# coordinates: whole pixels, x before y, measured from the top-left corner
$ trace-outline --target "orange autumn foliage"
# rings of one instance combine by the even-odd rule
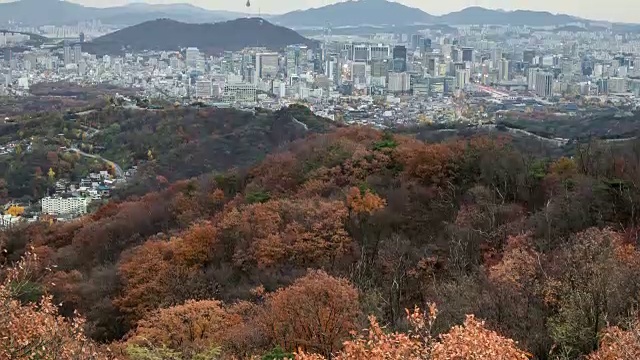
[[[44,296],[36,303],[23,303],[15,297],[23,295],[23,291],[28,288],[37,258],[32,254],[28,253],[14,268],[4,269],[4,279],[0,286],[0,359],[25,360],[104,360],[112,358],[109,354],[86,337],[83,330],[84,319],[76,314],[73,320],[68,320],[59,315],[58,309],[52,302],[51,296]]]
[[[267,296],[265,306],[259,320],[262,331],[275,343],[285,349],[299,349],[316,352],[328,356],[340,348],[351,332],[356,329],[356,322],[360,314],[358,299],[358,292],[347,280],[332,277],[321,271],[311,271],[309,274],[295,281],[292,285]]]
[[[633,360],[640,359],[640,321],[636,320],[629,330],[624,330],[617,327],[609,327],[603,331],[598,350],[588,356],[586,360]]]
[[[238,265],[253,261],[262,268],[275,266],[287,262],[306,267],[318,267],[331,266],[335,259],[350,251],[351,239],[343,226],[348,218],[348,210],[342,201],[329,201],[314,197],[309,199],[268,201],[261,204],[252,204],[240,209],[231,209],[221,220],[220,225],[223,235],[232,237],[242,245],[236,248],[235,258]]]
[[[217,229],[209,223],[194,224],[177,239],[174,245],[176,249],[176,260],[180,265],[189,266],[200,266],[211,258],[217,238]]]
[[[484,322],[476,320],[474,316],[469,315],[462,326],[455,326],[446,334],[441,335],[437,340],[430,334],[437,315],[437,310],[434,304],[430,304],[428,314],[424,313],[417,308],[412,312],[407,311],[407,320],[412,329],[407,333],[386,333],[374,316],[370,317],[370,326],[364,335],[358,335],[354,340],[345,342],[343,350],[335,354],[332,358],[338,360],[358,360],[362,359],[373,360],[418,360],[422,359],[439,360],[483,360],[487,359],[506,360],[528,360],[530,355],[518,349],[515,342],[485,328]],[[321,360],[325,357],[300,351],[296,355],[296,360]]]
[[[378,196],[379,195],[374,194],[369,190],[362,191],[356,187],[349,188],[347,195],[347,204],[352,211],[357,214],[368,214],[370,215],[386,206],[386,201]]]
[[[463,325],[453,327],[448,333],[441,336],[439,340],[433,347],[431,354],[431,360],[481,360],[485,359],[502,360],[515,360],[520,359],[524,360],[529,359],[529,354],[519,349],[515,341],[503,337],[493,331],[488,330],[484,326],[484,322],[478,320],[472,315],[468,315]]]
[[[138,319],[159,306],[162,302],[167,290],[165,280],[169,276],[171,269],[169,261],[174,257],[174,249],[172,243],[156,240],[149,240],[143,245],[134,249],[119,265],[119,272],[122,277],[124,290],[121,297],[115,299],[114,304],[133,319]]]
[[[140,321],[136,330],[128,342],[134,344],[157,347],[166,346],[171,349],[175,350],[188,357],[222,345],[228,340],[228,329],[241,321],[239,316],[229,314],[221,302],[212,300],[205,301],[189,301],[182,305],[158,310],[148,317]]]

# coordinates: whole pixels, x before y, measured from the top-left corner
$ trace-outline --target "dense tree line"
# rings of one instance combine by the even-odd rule
[[[38,224],[2,234],[5,262],[19,261],[28,248],[38,258],[31,298],[51,294],[62,316],[72,319],[80,313],[87,336],[100,343],[110,344],[110,351],[134,359],[248,358],[254,356],[269,358],[409,359],[496,358],[572,359],[587,356],[592,359],[631,358],[638,354],[637,315],[640,270],[638,228],[640,154],[638,144],[617,148],[591,142],[578,147],[573,158],[543,158],[520,152],[508,138],[482,137],[428,144],[413,138],[354,126],[308,136],[271,155],[254,167],[174,182],[164,181],[155,192],[110,204],[80,221],[60,224]],[[616,348],[628,355],[611,357]]]

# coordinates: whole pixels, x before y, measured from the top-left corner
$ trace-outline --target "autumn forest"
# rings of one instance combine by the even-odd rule
[[[284,143],[256,164],[182,179],[155,184],[152,191],[120,197],[80,220],[62,223],[36,223],[0,233],[2,272],[0,290],[0,359],[121,359],[128,360],[289,359],[313,360],[330,359],[579,359],[600,360],[640,358],[640,321],[638,310],[640,295],[640,143],[611,146],[594,141],[579,144],[571,155],[548,157],[525,150],[507,136],[475,136],[432,143],[419,140],[413,136],[361,127],[335,127]]]

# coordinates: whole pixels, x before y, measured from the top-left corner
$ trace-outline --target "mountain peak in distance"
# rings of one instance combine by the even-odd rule
[[[141,51],[146,50],[169,51],[189,47],[196,47],[205,52],[219,52],[225,50],[237,51],[247,47],[265,47],[276,51],[292,44],[306,44],[314,47],[314,42],[287,28],[275,25],[259,17],[251,17],[210,24],[190,24],[164,18],[146,22],[123,29],[96,39],[85,45],[86,50],[97,54],[118,53],[125,49],[129,51]]]

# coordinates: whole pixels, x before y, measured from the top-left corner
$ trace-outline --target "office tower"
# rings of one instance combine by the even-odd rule
[[[207,99],[212,97],[213,88],[211,80],[198,80],[195,85],[196,95],[197,98]]]
[[[300,50],[297,46],[289,45],[285,50],[285,71],[287,76],[290,77],[294,75],[298,74],[299,58],[300,54]]]
[[[84,32],[81,32],[79,35],[79,41],[80,43],[84,43],[85,41],[85,36]]]
[[[492,50],[491,59],[494,64],[497,64],[503,58],[503,54],[501,49],[494,49]],[[495,66],[497,65],[493,65]]]
[[[456,47],[452,47],[450,53],[451,61],[455,62],[459,62],[461,57],[460,50]]]
[[[467,84],[469,83],[470,79],[470,70],[468,69],[459,69],[457,70],[456,71],[456,89],[464,89]]]
[[[411,87],[411,77],[409,73],[404,72],[400,73],[390,73],[389,76],[388,86],[387,87],[389,92],[394,93],[406,93],[410,91]]]
[[[66,41],[65,40],[63,49],[64,53],[64,64],[67,65],[71,64],[72,62],[72,56],[71,47],[68,41]]]
[[[388,73],[389,67],[389,65],[388,60],[372,60],[371,65],[371,76],[374,77],[386,77]]]
[[[371,46],[370,49],[370,55],[371,53],[370,60],[372,61],[381,60],[385,60],[389,58],[390,49],[389,46],[383,45],[377,45],[375,46]]]
[[[197,66],[197,62],[200,56],[200,52],[198,48],[194,47],[188,47],[186,51],[186,64],[188,68],[194,68]]]
[[[434,52],[433,51],[432,44],[432,40],[428,38],[424,38],[426,39],[422,39],[422,44],[420,44],[420,49],[423,54],[430,53]]]
[[[82,58],[82,49],[80,44],[78,43],[79,44],[75,44],[73,48],[73,52],[74,56],[73,57],[74,63],[78,64]]]
[[[413,50],[420,50],[422,46],[424,38],[419,34],[412,34],[411,37],[410,44],[410,48]]]
[[[405,46],[395,46],[393,50],[393,63],[392,67],[394,72],[407,72],[407,50]]]
[[[423,67],[424,67],[426,73],[430,75],[435,76],[435,74],[440,62],[438,57],[433,54],[429,53],[427,53],[424,57]]]
[[[257,53],[256,56],[256,61],[254,65],[258,73],[258,77],[262,79],[274,79],[277,75],[279,71],[279,57],[278,53]]]
[[[470,47],[464,47],[461,49],[462,61],[465,62],[473,62],[474,58],[474,49]]]
[[[353,48],[353,59],[351,60],[358,62],[367,62],[370,58],[370,49],[368,45],[354,45]]]
[[[524,50],[523,55],[523,62],[527,64],[533,64],[536,56],[536,51],[534,50]]]
[[[627,81],[625,78],[617,77],[612,77],[608,79],[607,78],[608,89],[608,93],[623,93],[627,92]]]
[[[553,74],[546,72],[538,72],[536,75],[536,80],[535,93],[540,97],[545,98],[551,96],[553,93]]]
[[[354,62],[356,63],[352,63],[351,72],[351,79],[354,84],[366,84],[367,80],[367,64],[363,62]]]
[[[343,43],[340,49],[340,55],[343,60],[352,60],[353,58],[353,52],[354,48],[353,44],[349,43],[345,43],[344,45]]]
[[[528,90],[531,91],[535,91],[537,78],[536,79],[537,73],[541,70],[538,68],[533,68],[533,67],[528,69],[528,74],[527,78]]]
[[[500,81],[508,81],[510,78],[510,64],[509,60],[505,59],[500,60],[499,73],[499,77]]]

